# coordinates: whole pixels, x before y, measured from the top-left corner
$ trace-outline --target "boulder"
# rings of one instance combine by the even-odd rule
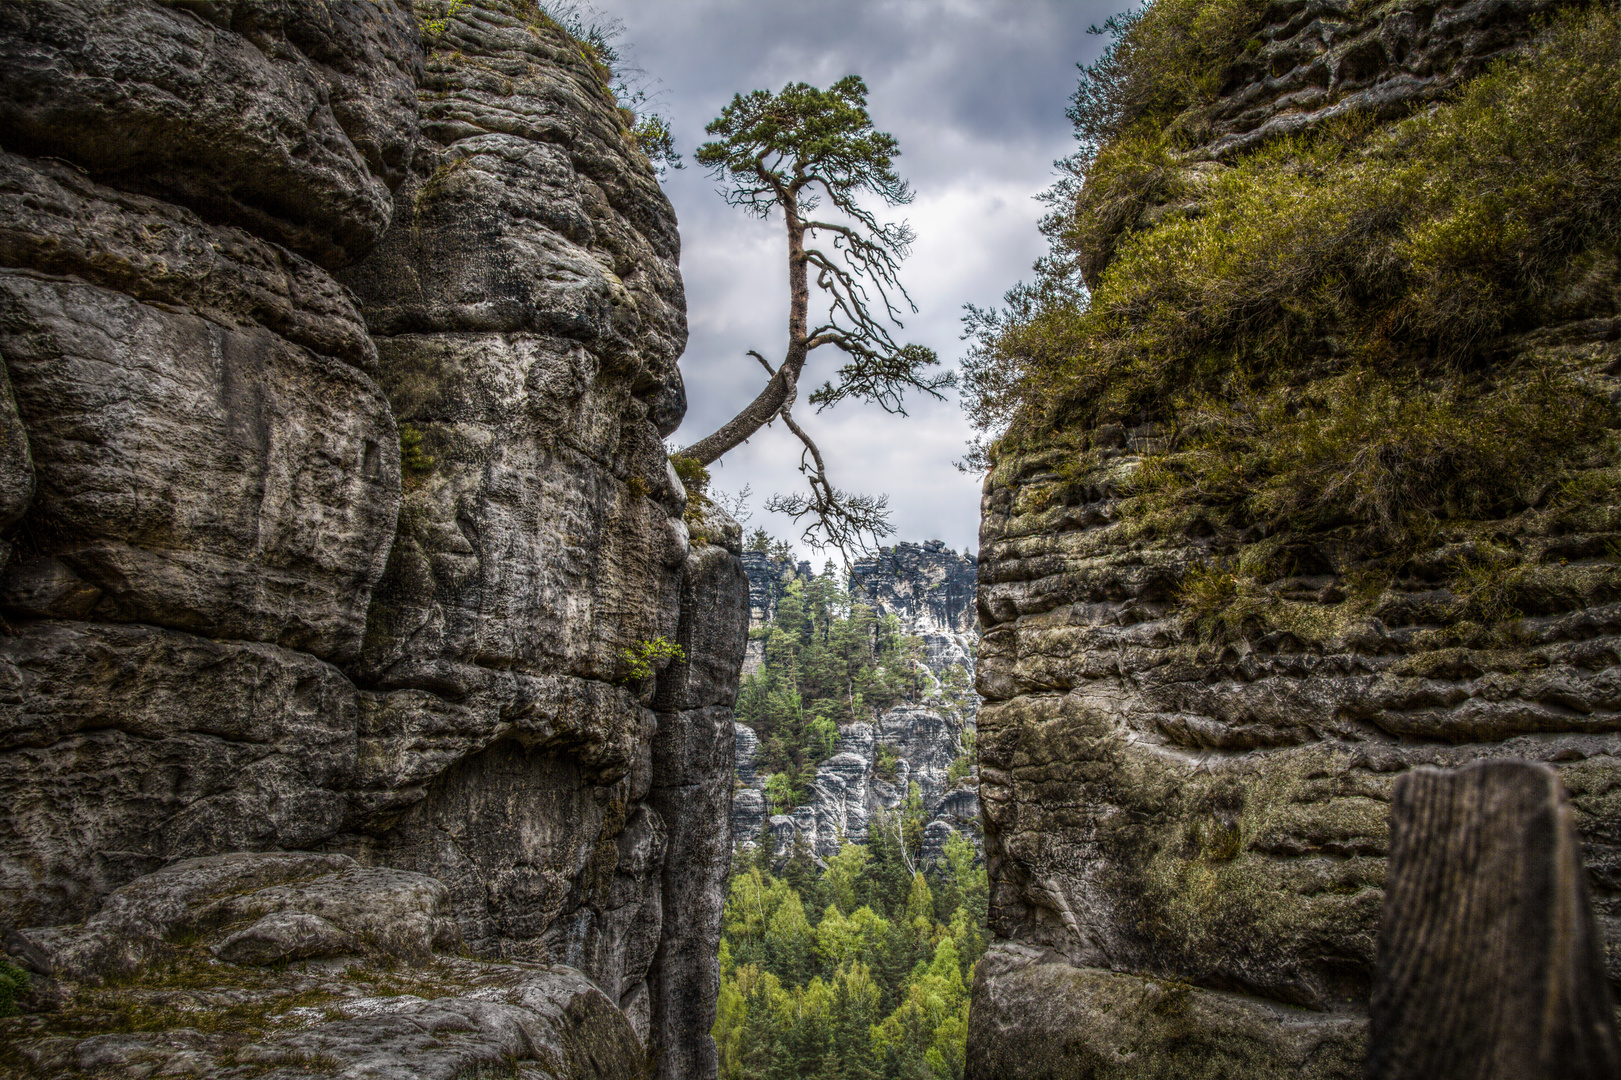
[[[99,912],[81,925],[13,931],[6,946],[52,993],[58,1006],[8,1042],[8,1059],[52,1075],[113,1073],[134,1077],[181,1074],[205,1078],[238,1076],[242,1067],[272,1070],[272,1075],[349,1075],[445,1079],[518,1065],[537,1076],[621,1080],[645,1074],[645,1052],[629,1021],[589,979],[568,967],[478,962],[455,956],[462,944],[443,884],[419,874],[359,865],[346,856],[299,853],[235,853],[179,862],[111,893]],[[116,1030],[113,1014],[143,1018],[134,1030]]]

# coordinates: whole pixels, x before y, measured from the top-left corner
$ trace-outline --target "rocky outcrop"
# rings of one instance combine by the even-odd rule
[[[10,383],[0,401],[0,522],[10,522],[0,599],[11,633],[0,640],[0,922],[44,980],[75,994],[134,955],[134,986],[150,971],[117,897],[173,893],[176,861],[300,851],[368,881],[418,881],[443,933],[414,953],[465,996],[429,1028],[471,1016],[479,1048],[445,1058],[444,1075],[513,1054],[573,1076],[539,1049],[606,1009],[630,1041],[653,1048],[660,1076],[710,1076],[719,912],[729,848],[731,713],[748,612],[737,525],[711,510],[695,542],[683,517],[687,496],[661,449],[686,407],[676,362],[686,338],[674,216],[589,55],[532,6],[459,3],[424,35],[408,6],[359,0],[221,5],[44,1],[0,10],[0,351]],[[217,961],[379,956],[380,931],[332,917],[310,879],[294,874],[283,908],[232,911]],[[627,681],[625,651],[661,637],[684,646],[684,660],[641,682]],[[286,1053],[356,1065],[346,1049],[297,1037]],[[404,1000],[350,1016],[356,1024],[411,1012]],[[226,1053],[165,1035],[175,1053]],[[270,995],[325,977],[308,969]],[[641,1067],[598,1059],[603,1076]]]
[[[948,837],[959,831],[979,842],[979,811],[974,774],[949,778],[950,764],[963,754],[964,732],[973,733],[976,699],[965,691],[972,676],[976,636],[973,608],[975,570],[973,560],[949,550],[940,540],[920,544],[903,542],[853,566],[849,584],[852,595],[882,616],[895,616],[904,632],[920,638],[930,687],[919,701],[896,704],[870,722],[841,725],[835,752],[818,766],[808,802],[786,815],[771,815],[764,790],[768,776],[757,766],[758,738],[743,723],[736,724],[735,790],[732,808],[733,835],[738,842],[751,847],[768,821],[780,854],[791,850],[797,837],[819,858],[835,854],[843,841],[866,842],[875,815],[895,811],[907,797],[911,783],[919,784],[925,816],[925,857],[938,858]],[[743,556],[750,583],[751,631],[768,625],[787,584],[811,577],[809,566],[750,551]],[[752,637],[744,673],[757,669],[760,658],[760,637]],[[880,768],[880,747],[886,763]]]
[[[896,811],[906,799],[911,783],[919,786],[925,822],[924,858],[938,858],[947,839],[957,831],[979,841],[979,808],[973,775],[949,783],[946,770],[961,753],[961,720],[949,719],[927,701],[921,704],[901,704],[886,711],[875,722],[842,725],[835,753],[819,765],[809,801],[787,814],[769,818],[779,850],[790,851],[797,835],[818,858],[836,854],[844,840],[866,842],[876,814]],[[758,835],[765,805],[762,788],[750,785],[738,791],[734,808],[734,834],[742,841]],[[738,724],[738,777],[757,776],[750,753],[752,732]],[[880,776],[877,765],[880,746],[894,751],[893,774]]]
[[[895,615],[906,632],[923,638],[928,667],[937,674],[953,663],[972,668],[972,654],[977,625],[974,611],[975,561],[971,553],[956,554],[941,541],[933,540],[920,544],[904,541],[853,564],[847,585],[853,595],[873,608],[878,615]],[[792,580],[808,580],[814,575],[810,565],[752,550],[742,554],[750,585],[750,625],[753,630],[770,623],[786,587]],[[746,675],[756,670],[763,656],[759,642],[752,639],[743,670]]]
[[[1327,538],[1289,548],[1293,567],[1271,594],[1299,631],[1253,626],[1222,638],[1203,637],[1178,602],[1187,572],[1225,557],[1208,527],[1158,539],[1123,520],[1125,483],[1166,432],[1145,422],[1088,432],[1099,466],[1077,482],[1071,451],[1030,447],[1000,456],[984,487],[979,586],[979,758],[993,941],[976,974],[968,1049],[968,1077],[1360,1076],[1384,878],[1389,800],[1395,777],[1410,768],[1513,756],[1558,767],[1581,831],[1612,982],[1621,981],[1621,860],[1614,793],[1621,773],[1614,512],[1599,506],[1564,520],[1533,510],[1510,519],[1443,527],[1401,566],[1370,608],[1348,615],[1344,554]],[[1212,159],[1355,108],[1384,118],[1411,109],[1529,39],[1540,4],[1452,3],[1366,7],[1319,2],[1271,5],[1277,20],[1261,34],[1266,71],[1253,71],[1213,107]],[[1446,570],[1488,558],[1486,537],[1516,552],[1515,619],[1495,637],[1460,624],[1463,601],[1444,584]],[[1612,318],[1549,325],[1504,345],[1507,354],[1546,349],[1612,394],[1618,353]]]
[[[1529,27],[1561,5],[1562,0],[1468,0],[1407,5],[1385,10],[1338,1],[1295,0],[1275,6],[1258,36],[1258,45],[1229,74],[1230,91],[1223,94],[1208,114],[1208,140],[1197,156],[1232,158],[1274,137],[1297,133],[1324,122],[1358,113],[1387,120],[1407,115],[1417,107],[1440,98],[1501,59],[1525,48]]]
[[[593,983],[573,968],[485,962],[468,959],[445,885],[422,874],[362,866],[342,854],[232,854],[180,861],[113,892],[81,928],[28,930],[12,936],[11,946],[49,985],[35,994],[51,1007],[48,1024],[32,1016],[23,1025],[56,1033],[17,1041],[16,1059],[34,1075],[241,1076],[246,1068],[286,1077],[331,1074],[443,1080],[524,1060],[533,1076],[604,1079],[643,1076],[644,1050],[626,1018]],[[140,1018],[132,1030],[117,1030],[120,1016]]]
[[[181,7],[60,2],[9,6],[0,16],[0,115],[4,115],[0,344],[28,454],[12,458],[35,491],[8,534],[14,550],[0,587],[12,632],[0,642],[6,686],[0,922],[13,927],[67,922],[90,915],[106,892],[173,859],[247,848],[315,846],[341,829],[358,752],[356,691],[341,667],[359,659],[370,597],[387,559],[400,495],[398,435],[359,310],[328,272],[341,253],[313,237],[373,243],[389,224],[390,192],[415,141],[416,30],[407,11],[367,4],[307,6],[239,32]],[[364,61],[369,76],[353,84],[299,46],[306,38]]]
[[[1189,147],[1177,154],[1171,177],[1127,194],[1105,185],[1081,193],[1078,209],[1109,221],[1094,250],[1079,253],[1077,268],[1094,289],[1123,235],[1199,212],[1201,196],[1215,176],[1247,153],[1280,138],[1306,135],[1320,127],[1356,117],[1390,122],[1443,99],[1471,78],[1525,51],[1533,28],[1570,0],[1440,0],[1388,8],[1345,0],[1286,0],[1256,11],[1261,22],[1241,55],[1220,74],[1224,90],[1184,126]]]
[[[236,225],[331,268],[363,255],[390,227],[392,194],[411,162],[417,131],[415,71],[420,63],[420,38],[409,11],[394,3],[360,4],[332,0],[306,4],[81,3],[65,1],[10,6],[0,26],[6,61],[0,80],[0,122],[9,149],[71,161],[113,187],[184,205],[210,220]]]
[[[746,551],[742,557],[749,584],[750,631],[756,630],[770,623],[774,618],[776,606],[788,584],[796,579],[807,580],[813,575],[809,562],[801,561],[797,563],[756,551]],[[755,673],[763,661],[763,641],[756,635],[751,635],[745,656],[743,671],[745,676]]]
[[[974,601],[976,578],[975,559],[971,551],[959,555],[937,539],[918,544],[905,541],[879,551],[876,556],[854,562],[851,574],[851,591],[865,599],[879,615],[895,614],[909,632],[922,635],[965,636],[950,643],[963,648],[977,631]],[[954,660],[941,660],[930,654],[930,667],[942,666]]]

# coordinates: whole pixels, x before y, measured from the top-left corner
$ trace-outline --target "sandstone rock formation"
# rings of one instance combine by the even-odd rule
[[[1088,432],[1101,464],[1077,481],[1065,450],[1031,448],[999,458],[984,487],[979,586],[979,761],[994,940],[976,975],[968,1053],[969,1077],[1360,1077],[1380,907],[1391,784],[1406,769],[1506,756],[1554,763],[1570,793],[1584,843],[1612,982],[1621,981],[1621,852],[1615,794],[1621,770],[1614,520],[1602,509],[1564,522],[1534,511],[1453,535],[1446,529],[1399,569],[1368,617],[1342,618],[1346,579],[1330,551],[1301,546],[1297,568],[1274,595],[1322,630],[1315,638],[1278,630],[1206,643],[1177,609],[1177,587],[1189,570],[1223,554],[1209,528],[1158,540],[1122,522],[1123,480],[1164,443],[1164,428],[1144,422]],[[1279,133],[1298,131],[1359,109],[1382,120],[1406,114],[1531,39],[1543,3],[1448,2],[1375,6],[1316,1],[1271,4],[1256,68],[1242,74],[1211,109],[1211,140],[1184,163],[1207,171]],[[1441,585],[1446,570],[1485,557],[1482,535],[1515,549],[1521,570],[1511,640],[1457,637],[1461,598]],[[1503,355],[1549,349],[1613,393],[1620,355],[1613,297],[1503,345]],[[1152,228],[1166,209],[1150,207],[1136,227]]]
[[[896,810],[906,798],[911,782],[919,784],[926,818],[924,856],[937,858],[948,837],[957,831],[979,840],[979,808],[973,774],[953,782],[946,772],[963,751],[963,731],[973,731],[976,700],[970,693],[956,699],[940,681],[954,665],[971,679],[974,665],[974,561],[949,550],[940,540],[920,544],[902,542],[852,566],[850,589],[881,616],[895,615],[904,631],[921,639],[931,688],[920,701],[896,704],[870,722],[842,725],[834,753],[818,767],[809,801],[787,815],[769,815],[764,789],[767,778],[756,765],[758,738],[743,723],[736,724],[736,788],[732,812],[733,834],[740,843],[752,846],[768,819],[780,854],[789,851],[799,836],[819,858],[837,853],[842,838],[865,842],[875,814]],[[743,555],[750,584],[751,631],[769,623],[787,582],[810,577],[809,563],[793,564],[755,551]],[[880,746],[895,754],[893,775],[879,775],[877,767]],[[751,640],[744,673],[759,665],[760,642]]]
[[[978,630],[974,607],[975,565],[971,552],[960,556],[948,549],[942,541],[932,540],[920,544],[902,541],[870,558],[858,560],[852,565],[849,586],[881,616],[894,614],[907,632],[924,638],[928,664],[935,672],[955,662],[972,667],[972,643]],[[771,621],[787,583],[795,579],[807,580],[814,574],[808,561],[793,562],[754,550],[742,555],[750,584],[750,626],[755,630]],[[751,639],[743,673],[756,671],[762,657],[759,642]]]
[[[344,855],[306,853],[236,853],[180,861],[111,893],[99,913],[81,927],[26,930],[13,936],[13,948],[55,987],[49,1025],[31,1016],[23,1026],[53,1032],[17,1040],[16,1051],[26,1075],[143,1077],[155,1075],[303,1077],[338,1074],[421,1080],[450,1080],[482,1067],[523,1060],[528,1077],[616,1079],[642,1076],[643,1050],[629,1024],[597,986],[571,967],[480,962],[466,957],[446,887],[435,879],[405,871],[363,867]]]
[[[903,629],[924,639],[929,667],[937,671],[953,663],[970,663],[978,627],[974,604],[977,571],[972,551],[959,555],[947,548],[942,541],[932,540],[920,544],[901,542],[868,559],[858,560],[852,568],[852,591],[862,596],[880,616],[894,614],[900,621]]]
[[[419,885],[441,932],[411,954],[474,1004],[453,1006],[483,1034],[442,1062],[444,1074],[516,1053],[573,1076],[542,1048],[603,1022],[600,1075],[630,1075],[645,1044],[663,1077],[712,1075],[716,945],[728,840],[733,700],[748,608],[737,525],[712,510],[693,536],[682,516],[688,500],[661,447],[686,407],[676,362],[686,338],[674,216],[589,53],[530,4],[451,4],[424,33],[407,3],[212,4],[47,0],[0,9],[0,421],[0,522],[8,523],[0,601],[10,632],[0,640],[0,925],[43,980],[67,993],[115,970],[93,938],[147,974],[118,897],[169,894],[167,919],[194,902],[172,886],[176,862],[284,851]],[[213,956],[235,963],[387,954],[386,933],[331,917],[296,873],[284,908],[234,912]],[[639,683],[626,682],[625,650],[662,637],[683,645],[686,659]],[[359,1060],[322,1036],[289,1036],[284,1050],[348,1066]],[[222,1068],[242,1047],[161,1038]],[[34,1060],[101,1061],[82,1041]],[[364,1006],[365,1023],[419,1006]],[[305,972],[269,995],[343,969]],[[449,945],[502,967],[446,957]]]

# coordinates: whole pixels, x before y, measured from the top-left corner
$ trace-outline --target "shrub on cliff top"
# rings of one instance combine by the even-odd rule
[[[1196,212],[1125,237],[1089,295],[1074,278],[1076,232],[1063,234],[1043,279],[1009,293],[1006,311],[970,313],[978,344],[967,364],[974,419],[989,430],[1006,423],[1003,447],[1046,444],[1067,430],[1141,418],[1171,422],[1177,452],[1141,478],[1145,495],[1230,505],[1238,518],[1313,527],[1351,519],[1384,543],[1436,517],[1505,513],[1567,467],[1603,454],[1612,410],[1582,373],[1530,355],[1508,362],[1498,353],[1505,337],[1555,319],[1614,313],[1621,219],[1621,13],[1607,5],[1566,15],[1518,63],[1497,65],[1433,111],[1384,128],[1353,118],[1304,136],[1277,141],[1230,167],[1205,166]],[[1161,99],[1142,89],[1115,92],[1094,130],[1113,139],[1090,156],[1094,169],[1118,152],[1112,174],[1151,177],[1177,169],[1172,144],[1131,123],[1133,115],[1162,124],[1166,108],[1193,100],[1179,74]],[[1113,76],[1115,87],[1163,77],[1134,67],[1136,51],[1116,47],[1126,71]],[[1124,29],[1126,46],[1154,25],[1146,14]]]
[[[1105,265],[1115,237],[1127,230],[1146,207],[1170,197],[1178,186],[1168,154],[1205,136],[1204,113],[1229,81],[1235,64],[1261,43],[1253,36],[1267,18],[1269,0],[1160,0],[1154,4],[1111,17],[1090,32],[1110,35],[1113,41],[1096,62],[1081,67],[1082,76],[1067,112],[1080,147],[1061,163],[1061,180],[1046,196],[1057,212],[1044,221],[1043,230],[1061,246],[1074,269],[1090,284]]]

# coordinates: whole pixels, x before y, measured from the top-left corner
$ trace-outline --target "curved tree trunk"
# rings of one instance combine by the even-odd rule
[[[678,456],[694,459],[704,466],[708,466],[751,436],[775,416],[786,399],[789,383],[783,375],[788,370],[785,364],[774,375],[757,397],[735,416],[710,435],[676,452]]]
[[[782,363],[767,384],[752,402],[713,433],[677,451],[679,456],[694,459],[706,467],[746,440],[775,417],[792,396],[808,354],[808,275],[804,239],[805,227],[791,199],[784,203],[788,237],[790,300],[787,352]]]

